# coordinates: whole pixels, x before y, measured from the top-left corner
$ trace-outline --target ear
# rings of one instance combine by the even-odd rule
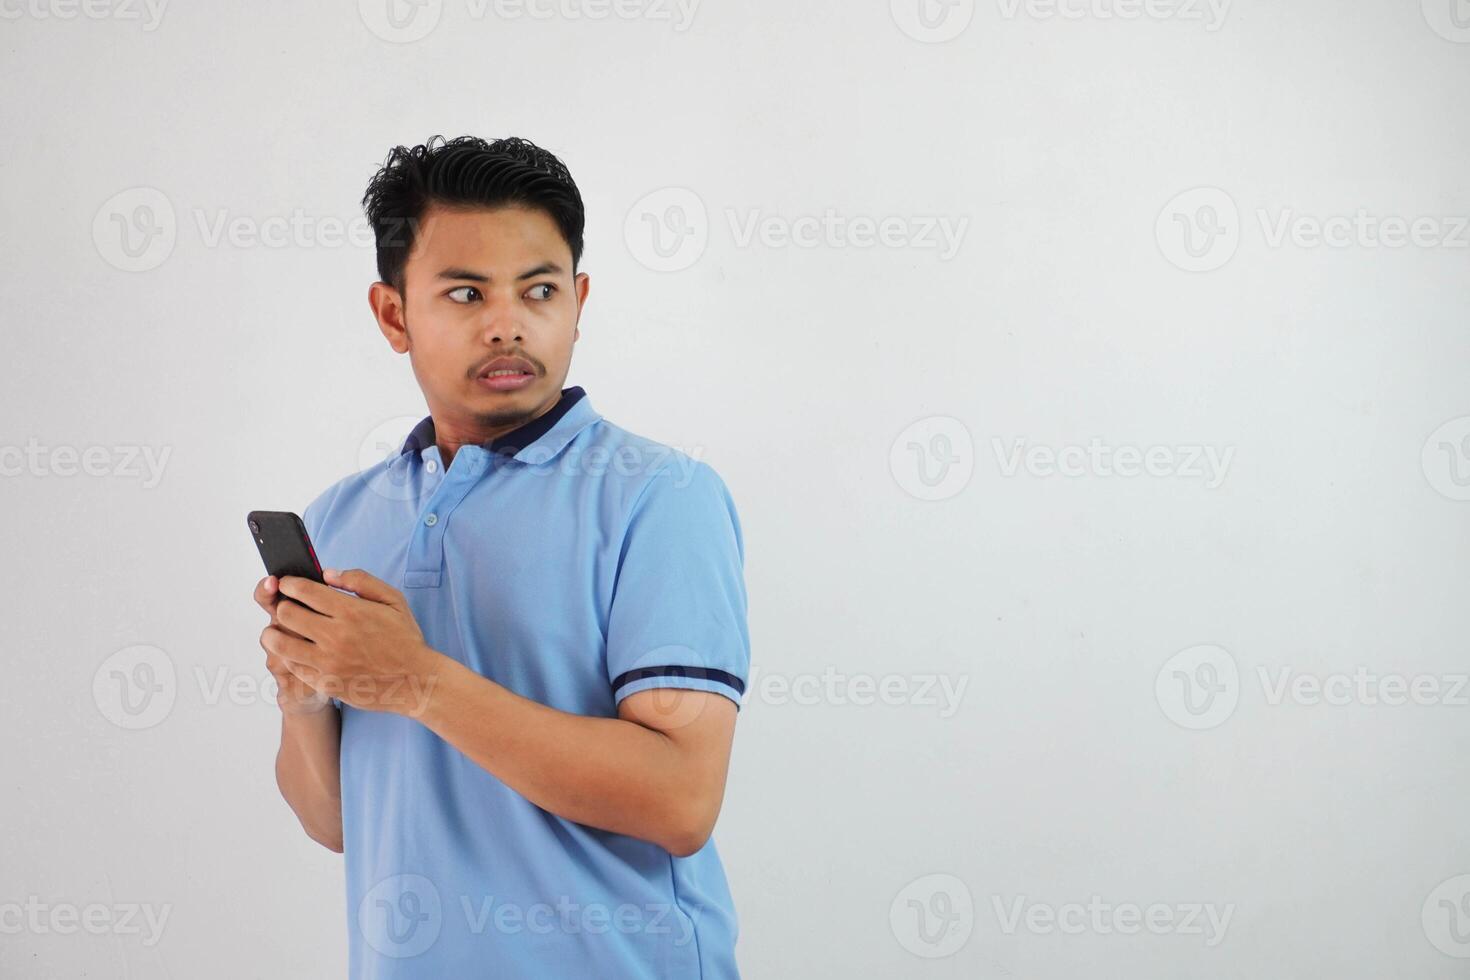
[[[399,291],[387,283],[379,281],[373,283],[369,291],[369,303],[380,330],[395,352],[402,354],[407,352],[410,346],[404,316],[403,298]]]
[[[574,330],[574,342],[580,338],[580,331],[579,327],[580,317],[590,291],[590,276],[586,273],[578,273],[574,281],[575,292],[577,299],[577,324]]]

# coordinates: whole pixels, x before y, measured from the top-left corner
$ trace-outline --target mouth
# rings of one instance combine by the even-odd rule
[[[495,391],[510,391],[522,388],[530,384],[537,376],[534,366],[523,358],[515,357],[499,357],[482,366],[477,374],[476,381],[481,387]]]

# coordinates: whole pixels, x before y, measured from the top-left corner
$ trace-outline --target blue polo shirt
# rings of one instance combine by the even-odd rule
[[[330,486],[302,514],[324,567],[363,569],[402,590],[430,646],[526,698],[580,715],[616,717],[619,701],[637,691],[666,687],[716,692],[740,704],[749,662],[742,530],[727,486],[709,465],[603,420],[580,387],[572,387],[542,416],[482,446],[464,445],[444,468],[429,417],[420,422],[394,457]],[[342,713],[341,776],[350,977],[467,980],[471,978],[736,978],[736,914],[714,841],[682,859],[652,843],[569,821],[532,804],[420,723],[400,714],[359,710],[338,701]]]

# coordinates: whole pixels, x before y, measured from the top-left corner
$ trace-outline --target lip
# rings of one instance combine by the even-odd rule
[[[487,389],[495,391],[513,391],[524,387],[536,380],[536,372],[534,366],[524,358],[502,355],[481,366],[476,376],[476,383]],[[501,375],[493,377],[487,375],[496,370],[515,370],[523,373],[512,375]]]
[[[477,379],[477,384],[490,390],[499,391],[510,391],[520,389],[532,383],[535,379],[533,375],[504,375],[495,377],[481,377]]]

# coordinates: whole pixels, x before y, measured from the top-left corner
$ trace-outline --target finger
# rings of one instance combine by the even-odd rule
[[[380,579],[361,569],[355,568],[343,571],[332,569],[324,569],[324,576],[328,585],[348,590],[362,598],[392,606],[404,607],[403,596],[399,591]]]
[[[298,682],[308,687],[319,694],[329,697],[340,696],[334,678],[309,663],[286,660],[286,665],[289,672]]]
[[[273,654],[267,653],[266,660],[267,669],[280,685],[285,686],[298,680],[290,669],[289,662],[282,657]]]
[[[305,639],[315,642],[323,638],[331,620],[327,617],[294,601],[287,601],[279,604],[276,610],[277,625]]]
[[[268,576],[257,584],[253,594],[254,601],[268,611],[273,611],[275,603],[278,598],[277,584],[274,576]]]
[[[281,595],[288,598],[295,599],[319,613],[330,618],[340,614],[351,598],[328,586],[300,576],[282,576],[279,581]]]
[[[274,680],[279,693],[277,699],[278,704],[285,700],[297,701],[318,693],[287,667],[284,662],[279,672],[271,675]]]
[[[314,643],[291,634],[276,626],[269,626],[262,632],[260,642],[265,651],[289,661],[309,664],[316,666],[322,659],[320,648]]]

